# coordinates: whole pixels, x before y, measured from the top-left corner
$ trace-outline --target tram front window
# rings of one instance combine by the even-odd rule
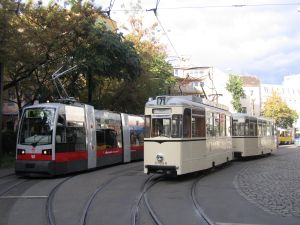
[[[154,137],[170,137],[170,133],[171,121],[169,118],[153,118],[152,121],[152,129],[151,136]]]
[[[36,146],[39,145],[47,145],[52,143],[53,125],[54,123],[55,109],[51,108],[31,108],[25,110],[22,118],[19,136],[19,144]]]

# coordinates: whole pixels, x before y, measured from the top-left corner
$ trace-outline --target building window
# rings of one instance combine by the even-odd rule
[[[242,113],[247,113],[247,107],[242,107]]]
[[[242,99],[246,99],[246,95],[244,90],[241,96]]]
[[[268,88],[266,87],[264,87],[264,90],[267,94],[268,92]]]
[[[177,75],[178,75],[178,69],[174,69],[174,74]]]

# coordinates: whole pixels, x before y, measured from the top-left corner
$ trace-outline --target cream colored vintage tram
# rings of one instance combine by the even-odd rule
[[[209,168],[226,162],[232,160],[232,141],[230,129],[231,115],[226,107],[215,103],[209,102],[204,99],[193,96],[158,96],[155,100],[151,100],[146,103],[145,112],[145,127],[144,150],[144,161],[145,173],[160,173],[180,175]]]
[[[232,136],[234,156],[237,157],[244,157],[261,155],[268,154],[274,152],[277,148],[277,144],[275,130],[275,125],[273,120],[268,118],[250,116],[246,114],[238,113],[232,114]]]

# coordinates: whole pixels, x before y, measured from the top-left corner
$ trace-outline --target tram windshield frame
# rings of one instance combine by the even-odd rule
[[[34,147],[41,145],[48,145],[52,144],[52,140],[55,121],[55,117],[56,109],[49,107],[38,107],[36,108],[29,108],[24,110],[21,121],[20,126],[18,144],[25,145],[31,145]]]
[[[171,135],[171,118],[169,117],[152,117],[152,122],[151,137],[170,137]]]

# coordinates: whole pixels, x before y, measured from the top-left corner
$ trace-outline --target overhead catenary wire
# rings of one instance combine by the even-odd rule
[[[147,12],[152,11],[153,11],[154,14],[160,26],[163,31],[163,32],[167,38],[176,56],[176,57],[180,58],[180,57],[176,49],[169,36],[164,28],[164,27],[158,17],[157,12],[158,7],[160,0],[157,0],[156,5],[156,7],[155,8],[146,10]]]
[[[300,6],[300,2],[292,2],[288,3],[269,3],[249,4],[242,4],[222,5],[194,5],[188,6],[168,7],[160,7],[159,10],[173,10],[196,9],[200,9],[219,8],[233,8],[252,7],[281,7],[296,6]],[[141,10],[131,9],[115,9],[112,11],[116,12],[129,11],[133,12],[135,11],[139,11]],[[147,11],[152,11],[155,9],[157,10],[157,8],[155,8],[153,9],[144,9],[141,11],[149,12]]]

